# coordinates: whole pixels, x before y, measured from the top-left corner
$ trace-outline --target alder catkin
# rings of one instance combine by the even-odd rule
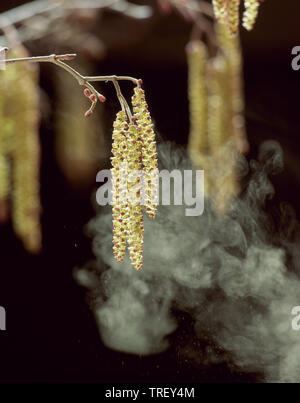
[[[222,23],[225,23],[226,17],[226,4],[227,0],[213,0],[212,3],[213,3],[214,13],[217,20]]]
[[[4,113],[5,101],[5,95],[6,87],[4,82],[3,77],[0,76],[0,222],[3,222],[7,220],[7,214],[8,212],[6,208],[10,192],[10,173],[9,158],[8,154],[9,150],[8,147],[10,130],[11,124],[10,119],[6,117]]]
[[[11,191],[12,213],[12,221],[15,233],[22,241],[26,249],[32,253],[36,253],[40,251],[41,247],[41,239],[40,216],[41,209],[40,202],[40,182],[39,178],[40,156],[39,131],[39,99],[38,70],[36,65],[23,63],[16,63],[7,66],[5,70],[0,73],[1,86],[4,84],[7,88],[5,95],[5,101],[3,107],[3,115],[8,125],[1,128],[1,136],[6,136],[8,147],[7,155],[11,163],[11,176],[9,180],[12,184]],[[11,54],[12,58],[28,57],[27,51],[21,46],[17,46]]]
[[[62,70],[55,71],[55,79],[57,99],[57,105],[55,119],[56,123],[55,140],[55,147],[56,157],[60,167],[68,182],[77,187],[84,187],[92,184],[99,164],[104,157],[106,152],[103,133],[103,127],[101,119],[101,103],[98,107],[98,113],[95,113],[91,119],[86,119],[83,114],[90,101],[86,99],[78,88],[74,84],[74,78]],[[76,65],[75,68],[80,71],[85,69],[86,67]],[[91,95],[90,91],[87,87],[85,94]]]
[[[188,90],[190,121],[190,132],[188,148],[192,161],[197,162],[197,158],[199,154],[201,155],[206,153],[208,149],[207,137],[206,133],[207,125],[207,95],[205,75],[206,75],[207,53],[206,47],[204,43],[200,41],[192,41],[187,48],[188,72]]]
[[[239,24],[239,12],[240,0],[228,0],[227,3],[227,24],[229,32],[233,35],[237,33],[238,32]]]
[[[238,193],[238,186],[235,173],[235,153],[232,128],[232,105],[230,101],[232,97],[230,70],[226,59],[223,55],[219,55],[211,60],[209,64],[207,73],[208,89],[208,138],[210,147],[211,159],[210,173],[212,190],[212,197],[214,204],[215,211],[222,214],[225,212],[230,201]]]
[[[245,10],[243,14],[243,19],[242,23],[244,27],[245,28],[250,31],[253,27],[255,23],[258,13],[260,3],[259,0],[245,0]]]
[[[127,144],[128,148],[127,159],[127,165],[128,169],[127,178],[128,206],[129,212],[128,235],[128,240],[130,257],[133,267],[137,270],[142,270],[143,252],[143,234],[144,230],[143,225],[143,216],[141,198],[141,184],[142,162],[142,143],[140,139],[140,133],[137,126],[133,123],[130,123],[127,133]]]
[[[215,16],[218,22],[225,25],[227,30],[231,35],[235,35],[238,31],[240,18],[239,19],[239,14],[240,0],[213,0],[212,2]],[[259,0],[245,0],[244,3],[245,9],[243,13],[242,25],[248,30],[252,29],[256,20],[258,13],[260,2]]]
[[[194,166],[198,169],[205,169],[205,196],[208,197],[209,193],[209,162],[207,128],[207,95],[206,78],[207,58],[208,58],[206,46],[201,40],[190,42],[187,47],[188,75],[188,96],[189,102],[190,130],[188,144],[188,152]]]
[[[143,202],[147,213],[150,218],[154,218],[156,213],[158,193],[158,167],[155,134],[149,111],[144,92],[141,88],[135,87],[132,99],[132,103],[140,140],[141,144],[143,176]]]
[[[127,151],[127,144],[126,131],[128,128],[127,117],[124,111],[118,112],[114,123],[112,151],[111,163],[113,168],[111,169],[112,177],[112,203],[113,225],[113,252],[117,261],[122,261],[124,257],[125,253],[128,231],[129,211],[127,201],[127,161],[126,157]]]
[[[232,116],[230,124],[232,127],[231,131],[237,151],[243,154],[247,152],[249,147],[246,134],[244,114],[244,101],[243,84],[242,73],[243,75],[242,66],[242,58],[239,37],[239,35],[233,36],[229,34],[224,26],[220,24],[216,24],[216,36],[220,51],[225,57],[228,68],[228,76],[229,94],[228,103],[231,104],[231,110]]]

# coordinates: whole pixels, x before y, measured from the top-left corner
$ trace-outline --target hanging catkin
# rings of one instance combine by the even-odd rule
[[[188,73],[188,94],[189,102],[190,124],[190,131],[188,145],[188,150],[191,160],[196,168],[203,169],[207,172],[209,171],[208,138],[207,137],[207,97],[206,78],[207,56],[207,50],[205,45],[201,40],[190,42],[187,47]],[[209,178],[207,174],[205,177],[205,195],[207,198],[209,191]]]
[[[214,57],[207,59],[205,43],[196,41],[188,45],[188,63],[189,67],[188,90],[190,105],[190,134],[188,148],[192,161],[197,169],[205,169],[205,197],[210,196],[214,203],[215,212],[225,213],[231,199],[237,195],[239,191],[236,169],[236,161],[237,153],[243,153],[247,151],[248,147],[245,130],[244,117],[244,102],[243,97],[241,53],[238,36],[231,36],[224,24],[216,24],[216,42],[218,46],[218,54]]]
[[[127,158],[128,164],[127,183],[127,187],[129,207],[128,240],[131,261],[133,266],[137,270],[142,269],[143,253],[143,234],[144,230],[143,225],[143,216],[141,198],[141,181],[142,159],[142,142],[140,138],[140,133],[137,126],[133,123],[130,123],[128,132],[127,133],[127,145],[128,149]]]
[[[112,151],[113,157],[111,157],[112,167],[111,171],[112,175],[112,203],[113,225],[113,250],[115,257],[118,261],[122,261],[124,257],[128,235],[129,210],[127,200],[127,162],[126,158],[127,150],[127,141],[126,132],[128,128],[127,117],[125,111],[121,111],[116,114],[116,119],[114,123]]]
[[[7,207],[9,197],[10,189],[10,170],[8,154],[9,151],[8,146],[8,136],[10,132],[11,122],[9,118],[5,116],[4,112],[6,95],[6,91],[8,90],[7,83],[0,77],[0,137],[0,222],[5,222],[7,219],[8,210]]]
[[[229,65],[223,55],[219,55],[211,60],[208,69],[207,77],[208,85],[208,137],[211,155],[211,170],[210,175],[212,179],[212,197],[214,204],[215,211],[222,214],[225,212],[231,199],[238,193],[238,185],[235,173],[235,154],[234,143],[232,137],[232,115],[230,99],[232,95],[230,85]]]
[[[232,136],[234,139],[237,151],[241,153],[246,153],[248,150],[248,145],[245,126],[244,113],[244,101],[242,73],[242,59],[239,36],[231,36],[222,24],[216,24],[215,28],[217,41],[220,51],[224,55],[228,68],[228,77],[229,93],[230,97],[228,101],[231,105],[232,119],[231,117],[232,132]]]
[[[74,78],[58,68],[55,72],[56,90],[58,101],[58,105],[56,115],[56,129],[55,136],[56,156],[63,173],[71,184],[77,187],[83,187],[93,183],[97,167],[106,152],[103,137],[103,127],[101,121],[101,105],[99,105],[97,114],[93,114],[92,119],[86,119],[83,115],[82,111],[86,109],[87,103],[87,99],[78,92],[78,88],[74,86]],[[75,65],[75,68],[80,71],[86,69],[87,66]]]
[[[260,6],[259,0],[245,0],[245,10],[243,16],[243,25],[247,30],[251,30],[253,27],[255,23],[258,14],[259,4]]]
[[[158,190],[158,168],[155,135],[151,118],[145,98],[144,92],[140,87],[136,87],[132,99],[134,113],[129,119],[125,111],[118,112],[114,123],[112,153],[112,190],[113,234],[113,249],[115,257],[118,261],[123,261],[127,242],[132,265],[137,270],[141,270],[143,263],[143,204],[149,217],[153,219],[156,213]]]
[[[145,98],[144,90],[138,87],[135,87],[132,99],[132,103],[137,126],[138,128],[138,137],[141,142],[142,160],[142,166],[144,175],[143,178],[143,191],[144,205],[147,213],[150,218],[154,218],[156,213],[158,192],[158,168],[155,135],[151,118]]]
[[[233,35],[237,33],[239,26],[239,12],[240,0],[231,0],[229,1],[227,0],[227,6],[226,4],[227,12],[227,24],[229,32]]]
[[[217,19],[217,20],[223,23],[225,23],[226,17],[226,4],[227,0],[212,0],[215,15]]]
[[[39,100],[38,71],[36,66],[23,63],[17,63],[7,66],[5,70],[0,73],[1,84],[7,86],[3,111],[4,119],[7,119],[7,126],[1,129],[1,134],[7,141],[7,145],[8,149],[7,154],[11,161],[12,188],[11,190],[12,212],[12,220],[14,229],[17,236],[22,240],[24,245],[27,250],[33,253],[37,253],[41,247],[39,180],[40,152],[39,137]],[[27,57],[28,55],[24,47],[19,46],[15,48],[11,57]]]
[[[215,16],[218,21],[226,26],[227,30],[230,34],[234,35],[238,32],[239,22],[239,12],[240,0],[212,0]],[[258,13],[259,4],[259,0],[245,0],[244,5],[245,9],[243,15],[243,19],[242,23],[244,27],[248,30],[252,29],[256,20]]]

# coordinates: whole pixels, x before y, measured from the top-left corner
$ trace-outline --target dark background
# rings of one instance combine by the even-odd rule
[[[105,348],[101,342],[93,316],[86,302],[86,290],[75,283],[73,276],[73,267],[84,265],[92,256],[89,238],[84,235],[82,228],[94,214],[91,199],[94,184],[83,191],[76,190],[67,183],[56,163],[54,153],[52,115],[41,125],[42,158],[41,177],[43,214],[42,218],[44,247],[42,255],[35,257],[28,255],[14,236],[10,225],[0,227],[1,257],[0,276],[0,304],[7,309],[7,332],[0,332],[0,381],[117,382],[247,382],[263,380],[262,376],[242,374],[225,364],[208,368],[199,366],[178,355],[176,347],[181,337],[180,328],[171,338],[171,348],[166,352],[157,356],[143,357],[116,352]],[[276,189],[276,199],[290,202],[299,216],[300,170],[298,160],[300,145],[298,127],[299,111],[300,73],[291,69],[291,49],[300,44],[300,1],[266,0],[262,6],[254,31],[248,33],[242,30],[242,38],[244,53],[247,130],[251,146],[250,157],[255,157],[260,143],[265,139],[276,139],[282,144],[285,160],[285,171],[273,179]],[[102,37],[114,43],[108,48],[107,56],[101,63],[101,74],[125,74],[143,78],[144,84],[157,129],[163,138],[186,145],[188,133],[188,107],[186,93],[187,70],[184,47],[189,38],[190,26],[177,15],[163,16],[157,14],[150,22],[133,22],[128,29],[128,21],[122,22],[122,17],[111,13],[99,28]],[[111,88],[105,87],[108,136],[113,114],[118,110]],[[56,67],[43,65],[41,72],[41,85],[51,98],[52,91],[51,70]],[[0,12],[24,1],[1,1]],[[178,317],[186,332],[193,328],[189,318]],[[52,52],[50,42],[44,51],[37,45],[32,49],[33,54]],[[124,37],[124,31],[129,36],[122,42],[114,39]],[[55,109],[55,98],[50,104]]]

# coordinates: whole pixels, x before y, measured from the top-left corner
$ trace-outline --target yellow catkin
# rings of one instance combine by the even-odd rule
[[[237,33],[238,32],[239,24],[239,12],[240,0],[227,0],[227,25],[229,32],[233,35]]]
[[[95,113],[90,119],[86,119],[83,112],[87,107],[90,102],[74,84],[74,78],[64,71],[57,69],[56,74],[56,90],[58,101],[58,105],[56,115],[56,125],[55,140],[56,156],[63,173],[71,184],[77,187],[89,186],[93,183],[97,167],[104,156],[106,151],[103,138],[103,127],[101,123],[101,106],[98,107],[98,113]],[[85,70],[85,66],[76,65],[75,67],[78,71]]]
[[[9,196],[10,191],[10,187],[9,178],[10,174],[8,154],[8,135],[10,131],[11,121],[4,115],[5,99],[5,93],[8,88],[6,86],[3,79],[0,78],[0,222],[6,221],[7,217],[7,203]]]
[[[112,172],[112,203],[113,225],[113,252],[117,261],[122,261],[125,254],[126,245],[128,234],[128,229],[129,213],[127,201],[127,162],[126,158],[127,150],[127,143],[126,132],[128,128],[127,117],[124,111],[118,112],[114,123],[112,151],[113,155],[111,159],[112,165],[111,174]]]
[[[230,105],[232,115],[230,124],[232,125],[231,134],[238,152],[245,153],[248,151],[248,143],[246,133],[244,117],[244,96],[243,91],[242,68],[242,59],[239,39],[239,35],[233,36],[229,34],[224,26],[220,24],[216,24],[216,33],[217,41],[220,50],[224,56],[228,67],[228,87],[229,97],[227,101]]]
[[[251,30],[253,27],[257,17],[260,4],[258,0],[245,0],[244,4],[245,6],[245,10],[243,14],[243,22],[242,20],[243,25],[247,30]]]
[[[40,186],[39,177],[40,155],[39,132],[39,100],[38,71],[36,66],[21,63],[17,63],[12,65],[7,66],[6,70],[0,72],[0,81],[5,83],[9,86],[6,92],[6,99],[4,109],[4,117],[10,122],[7,128],[5,129],[8,143],[8,155],[11,161],[12,187],[11,193],[12,205],[12,220],[14,229],[16,234],[22,241],[26,249],[32,253],[40,252],[41,244],[40,211],[41,212],[39,190]],[[10,57],[28,57],[27,51],[21,46],[15,48]]]
[[[150,218],[154,218],[156,213],[158,193],[158,168],[156,144],[154,131],[144,92],[141,88],[137,87],[134,90],[134,94],[132,98],[132,103],[134,112],[134,116],[138,129],[139,137],[142,147],[142,165],[144,177],[143,178],[143,202],[147,213]]]
[[[205,196],[207,197],[209,193],[209,164],[208,149],[207,126],[207,98],[206,77],[207,55],[207,50],[205,44],[201,41],[191,41],[187,48],[188,74],[188,94],[189,102],[190,124],[190,131],[188,145],[188,151],[193,165],[198,169],[204,169],[205,173]]]
[[[226,211],[229,202],[237,193],[238,189],[235,174],[235,156],[232,135],[232,115],[230,99],[232,95],[232,91],[230,87],[230,72],[228,63],[223,55],[219,55],[210,61],[207,72],[208,90],[208,138],[210,147],[211,161],[210,173],[212,178],[212,195],[215,211],[222,214]]]
[[[216,18],[219,22],[224,23],[226,19],[226,4],[227,0],[213,0],[212,3],[213,3],[214,13]]]
[[[134,123],[130,123],[127,135],[127,144],[128,148],[127,157],[127,181],[128,203],[129,214],[128,233],[128,240],[130,257],[133,267],[137,270],[141,270],[143,261],[143,234],[144,230],[143,225],[143,218],[141,198],[141,185],[142,163],[142,143],[140,139],[140,133],[137,126]]]

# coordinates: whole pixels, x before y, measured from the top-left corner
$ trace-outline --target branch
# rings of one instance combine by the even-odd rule
[[[69,10],[80,9],[101,9],[106,8],[118,12],[135,19],[144,19],[152,16],[152,8],[148,6],[138,5],[130,3],[126,0],[85,0],[83,3],[82,0],[68,0],[64,6],[63,1],[35,0],[7,11],[1,14],[5,19],[9,20],[11,24],[17,24],[25,21],[37,15],[54,12],[56,13],[52,16],[55,18],[62,16],[56,12],[59,10],[64,11],[65,9]]]
[[[106,82],[110,81],[114,84],[118,98],[122,108],[127,114],[130,121],[132,117],[131,112],[126,100],[122,94],[119,86],[118,81],[124,80],[132,82],[140,88],[142,81],[138,79],[128,76],[118,76],[114,75],[106,76],[84,76],[72,67],[62,61],[69,61],[74,59],[77,55],[75,54],[69,54],[59,55],[51,54],[53,55],[44,56],[28,57],[4,60],[3,63],[12,64],[12,63],[25,62],[30,63],[34,62],[38,63],[45,62],[50,62],[62,68],[72,75],[77,81],[79,85],[88,88],[83,93],[91,100],[91,107],[86,111],[85,116],[89,117],[92,113],[98,101],[105,102],[106,98],[95,89],[91,82],[102,81]]]

